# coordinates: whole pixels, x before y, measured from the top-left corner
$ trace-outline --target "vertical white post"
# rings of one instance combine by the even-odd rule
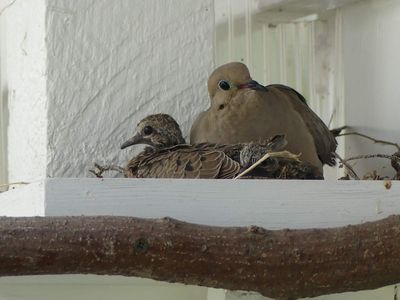
[[[246,12],[245,16],[246,24],[246,33],[245,31],[246,39],[246,56],[247,64],[251,70],[253,68],[253,64],[252,53],[253,49],[252,44],[252,34],[253,36],[252,29],[252,11],[251,6],[252,0],[246,0],[246,9],[245,7]]]
[[[320,116],[318,101],[316,101],[315,96],[315,69],[316,71],[315,64],[315,23],[316,22],[312,21],[309,27],[309,35],[310,41],[309,54],[308,52],[310,65],[309,68],[309,95],[310,95],[309,99],[310,103],[309,104],[315,112]]]
[[[228,51],[229,61],[231,61],[233,56],[233,50],[234,32],[234,23],[232,11],[232,5],[231,0],[228,0]]]
[[[334,112],[333,117],[333,122],[334,126],[339,126],[344,124],[345,120],[345,115],[344,108],[345,104],[344,91],[344,85],[343,62],[343,56],[342,41],[343,37],[342,30],[342,14],[340,9],[336,10],[334,25],[335,27],[334,34],[335,44],[334,61],[335,69],[334,80],[335,84],[334,88],[333,109]],[[343,139],[341,144],[344,150],[345,139]]]
[[[0,185],[7,183],[7,172],[6,149],[6,129],[7,131],[6,124],[6,102],[5,100],[6,88],[4,84],[4,79],[6,75],[5,72],[4,63],[5,55],[6,55],[4,46],[5,40],[4,36],[5,32],[4,28],[5,24],[4,19],[0,16]],[[0,187],[0,191],[5,190],[5,188]]]
[[[294,44],[298,47],[294,47],[295,53],[294,61],[295,61],[296,84],[296,88],[300,93],[304,92],[302,90],[302,70],[303,66],[302,61],[302,49],[301,38],[303,38],[301,27],[299,27],[303,25],[300,23],[296,24],[295,23],[295,27]]]
[[[270,72],[270,67],[268,64],[268,56],[270,55],[268,51],[267,38],[267,26],[269,26],[265,23],[263,23],[262,28],[263,47],[262,52],[263,50],[263,68],[264,72],[263,77],[263,83],[266,84],[270,81],[271,77]]]
[[[2,119],[2,138],[7,140],[3,143],[3,158],[7,158],[7,178],[9,182],[31,182],[45,177],[47,152],[46,146],[47,122],[47,114],[46,75],[47,54],[45,34],[45,14],[46,0],[40,0],[32,1],[28,0],[20,0],[16,1],[7,1],[7,5],[1,6],[1,24],[2,28],[1,37],[1,81],[2,105],[7,104],[7,108],[3,110]],[[7,121],[3,120],[6,115]]]

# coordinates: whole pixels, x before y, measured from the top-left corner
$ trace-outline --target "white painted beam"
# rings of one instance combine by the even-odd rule
[[[294,11],[308,13],[317,13],[351,4],[359,0],[257,0],[257,8],[261,11],[266,10],[289,11]]]
[[[207,288],[196,286],[179,284],[175,284],[133,277],[113,276],[87,275],[45,275],[41,276],[0,277],[0,300],[68,300],[72,299],[77,300],[106,300],[110,299],[121,300],[206,300],[207,292]]]
[[[54,299],[61,300],[67,300],[71,299],[80,300],[95,300],[104,299],[125,300],[144,300],[148,299],[155,300],[184,300],[188,299],[195,300],[272,300],[257,293],[241,291],[229,291],[225,290],[173,283],[169,283],[133,277],[115,276],[87,275],[51,275],[29,276],[0,277],[0,300],[50,300]],[[393,285],[374,290],[327,295],[318,297],[311,299],[318,300],[393,300],[397,294],[397,285]]]
[[[0,194],[0,215],[8,215],[15,211],[29,216],[36,215],[54,216],[73,215],[119,215],[149,218],[156,218],[168,216],[189,222],[225,226],[238,226],[257,225],[272,229],[283,228],[308,228],[315,227],[322,228],[342,226],[381,219],[392,214],[400,214],[400,182],[394,180],[390,189],[386,189],[382,181],[311,181],[289,180],[196,180],[158,179],[127,179],[67,178],[55,178],[20,189]],[[36,208],[41,205],[44,209],[44,213]],[[34,207],[28,203],[36,203]]]
[[[356,292],[350,292],[338,294],[325,295],[313,298],[305,298],[303,299],[324,300],[378,300],[390,300],[397,299],[397,285],[392,285],[373,290],[360,291]],[[257,293],[252,292],[230,291],[225,291],[224,297],[220,298],[206,299],[209,300],[273,300],[270,298],[264,297]]]
[[[305,228],[316,227],[321,228],[342,226],[380,219],[392,214],[400,213],[400,182],[392,182],[391,189],[386,189],[382,181],[333,181],[269,180],[187,180],[164,179],[162,180],[150,179],[86,179],[47,179],[45,187],[45,215],[124,215],[148,218],[155,218],[168,216],[189,222],[225,226],[236,226],[257,225],[272,229],[283,228]]]

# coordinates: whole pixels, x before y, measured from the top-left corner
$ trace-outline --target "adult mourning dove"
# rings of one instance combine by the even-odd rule
[[[121,149],[137,144],[148,144],[144,151],[130,161],[126,167],[125,177],[174,178],[233,178],[268,152],[281,150],[287,145],[284,136],[275,136],[263,144],[259,143],[226,145],[205,143],[191,145],[185,144],[179,125],[172,117],[166,114],[155,114],[145,118],[138,123],[135,135],[122,145]],[[318,170],[313,166],[299,162],[293,155],[282,155],[266,161],[249,174],[248,179],[252,176],[274,178],[293,178],[300,179],[304,178],[319,179]]]
[[[300,159],[308,162],[317,167],[322,174],[322,164],[335,165],[334,154],[337,144],[334,137],[323,122],[308,106],[303,96],[293,89],[283,85],[275,84],[264,87],[252,79],[246,65],[238,62],[233,62],[218,67],[210,76],[208,82],[208,90],[211,100],[211,107],[199,115],[192,126],[190,136],[190,143],[199,143],[204,142],[228,144],[243,143],[262,140],[268,137],[276,135],[285,135],[288,142],[287,150],[293,153],[301,153]]]

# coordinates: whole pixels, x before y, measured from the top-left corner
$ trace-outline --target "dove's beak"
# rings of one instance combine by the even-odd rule
[[[242,89],[247,88],[255,90],[260,90],[267,91],[267,88],[260,84],[257,81],[253,80],[252,80],[248,82],[249,83],[239,85],[238,88],[238,89]]]
[[[121,149],[124,149],[130,146],[138,144],[146,143],[142,136],[140,134],[136,134],[136,135],[126,141],[121,145]]]

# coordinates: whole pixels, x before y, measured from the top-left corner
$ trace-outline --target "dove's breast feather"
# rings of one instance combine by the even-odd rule
[[[191,143],[205,142],[226,144],[243,143],[254,141],[256,142],[275,135],[286,135],[288,142],[287,150],[296,153],[301,153],[301,159],[308,161],[322,170],[322,164],[317,154],[314,139],[302,117],[294,108],[288,96],[275,89],[268,90],[268,92],[258,91],[248,89],[240,92],[228,102],[224,109],[219,110],[212,106],[206,111],[200,114],[194,123],[192,127],[190,138]]]

